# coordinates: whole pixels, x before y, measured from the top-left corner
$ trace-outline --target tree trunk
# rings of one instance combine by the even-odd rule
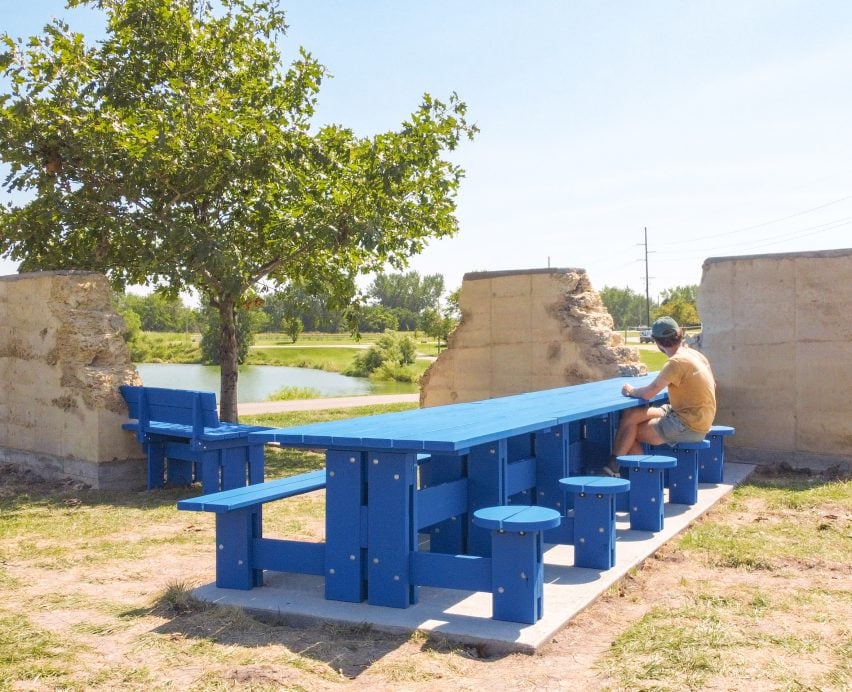
[[[238,352],[236,322],[236,310],[234,301],[227,299],[219,299],[219,314],[221,330],[220,349],[220,420],[234,423],[238,422],[237,392],[238,370]]]

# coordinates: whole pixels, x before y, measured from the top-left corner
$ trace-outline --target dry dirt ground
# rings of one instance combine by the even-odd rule
[[[849,594],[850,567],[828,559],[792,559],[763,570],[720,566],[670,543],[558,633],[539,654],[492,655],[486,650],[414,635],[406,636],[324,624],[261,621],[236,610],[202,605],[186,597],[185,588],[211,581],[214,575],[212,516],[172,511],[176,495],[165,491],[144,513],[145,521],[120,518],[138,509],[132,496],[111,506],[103,496],[69,484],[45,482],[4,468],[0,477],[0,501],[28,495],[27,502],[14,506],[47,511],[43,538],[3,535],[0,546],[1,621],[24,617],[32,629],[20,637],[44,637],[50,644],[44,652],[30,653],[31,667],[14,658],[15,637],[0,633],[5,673],[0,670],[0,689],[168,689],[333,690],[350,687],[377,690],[517,690],[682,689],[847,689],[849,667],[837,658],[848,653],[852,602],[842,598],[815,622],[798,602],[800,593]],[[651,665],[643,682],[625,675],[614,646],[629,628],[653,613],[677,613],[706,599],[755,599],[758,593],[778,607],[766,608],[758,622],[723,623],[743,635],[726,640],[723,663],[696,677],[692,660],[668,675],[662,661],[656,675]],[[774,520],[761,506],[725,501],[703,520],[733,527]],[[316,533],[323,499],[294,498],[309,503],[297,509],[315,518],[287,530],[308,536]],[[835,513],[816,519],[840,523],[848,538],[851,517]],[[779,644],[755,646],[750,629],[756,627]],[[118,535],[91,527],[117,519]],[[701,643],[705,657],[716,655],[713,638]],[[783,643],[791,637],[811,643],[797,650]],[[825,677],[831,667],[842,672]]]

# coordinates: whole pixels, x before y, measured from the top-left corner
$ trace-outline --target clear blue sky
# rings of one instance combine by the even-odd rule
[[[433,243],[411,265],[422,273],[443,273],[451,290],[459,285],[464,272],[553,266],[587,268],[594,286],[628,286],[644,294],[643,228],[647,226],[651,293],[700,280],[702,262],[706,257],[852,247],[852,3],[847,0],[536,0],[532,2],[501,0],[297,0],[282,2],[291,28],[282,48],[288,62],[302,44],[335,75],[323,85],[316,123],[342,122],[364,135],[396,127],[417,105],[424,90],[441,99],[456,90],[482,132],[473,143],[465,143],[453,158],[468,171],[458,198],[459,234]],[[100,23],[90,11],[65,11],[63,0],[0,0],[0,28],[18,36],[33,34],[53,15],[65,16],[73,27],[97,37]]]

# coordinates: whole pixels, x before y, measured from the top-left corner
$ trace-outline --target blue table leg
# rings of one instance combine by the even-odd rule
[[[536,505],[552,508],[564,514],[564,493],[559,484],[559,480],[570,475],[569,464],[569,437],[568,432],[569,424],[556,426],[548,431],[535,434],[536,477],[537,495],[535,501]]]
[[[326,599],[354,602],[362,602],[366,597],[365,565],[366,541],[365,535],[366,474],[364,468],[364,452],[329,450],[326,455],[327,480],[326,493],[326,506],[334,511],[326,511],[326,539],[325,594]]]
[[[247,485],[248,457],[248,446],[239,447],[227,448],[220,450],[220,456],[218,462],[221,467],[221,480],[222,490],[231,489]]]
[[[416,505],[417,499],[417,462],[415,453],[368,452],[367,458],[368,501],[367,514],[367,599],[370,604],[402,608],[417,602],[419,588],[410,583],[410,554],[417,549]]]
[[[172,485],[191,485],[194,479],[194,462],[183,459],[176,459],[168,458],[166,473],[168,483]]]
[[[505,488],[506,466],[508,462],[507,440],[503,440],[473,447],[468,454],[468,491],[469,501],[468,524],[468,554],[486,557],[491,556],[491,541],[490,532],[473,524],[472,520],[474,511],[487,507],[505,505],[508,501]]]
[[[594,471],[598,471],[609,462],[612,451],[612,445],[617,427],[618,415],[617,411],[584,419],[581,423],[583,441],[582,450],[582,458],[583,469],[581,473],[590,473]]]
[[[559,483],[561,478],[576,474],[572,472],[572,446],[579,463],[579,423],[571,423],[554,427],[547,432],[537,433],[535,437],[535,452],[537,461],[536,472],[537,495],[536,500],[537,505],[557,510],[563,517],[573,505],[573,496],[565,493]],[[544,535],[546,542],[573,544],[573,521],[562,521],[558,527],[547,530]]]

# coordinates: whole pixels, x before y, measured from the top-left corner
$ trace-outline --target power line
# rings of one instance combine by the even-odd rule
[[[770,225],[808,214],[848,200],[852,199],[852,195],[848,195],[843,197],[812,208],[807,209],[782,217],[729,231],[696,238],[681,240],[674,240],[667,243],[669,245],[674,245],[723,237],[752,230]]]
[[[661,254],[666,255],[666,259],[681,257],[685,258],[703,254],[729,252],[728,248],[734,248],[734,251],[745,249],[757,249],[823,233],[852,223],[851,216],[812,226],[786,231],[780,234],[760,239],[745,240],[738,242],[727,243],[723,245],[710,248],[698,249],[685,253],[679,252],[671,253],[665,250],[660,250]]]
[[[648,266],[648,240],[647,227],[644,227],[644,244],[645,282],[646,304],[646,325],[650,325],[650,305],[649,282],[650,279]]]

